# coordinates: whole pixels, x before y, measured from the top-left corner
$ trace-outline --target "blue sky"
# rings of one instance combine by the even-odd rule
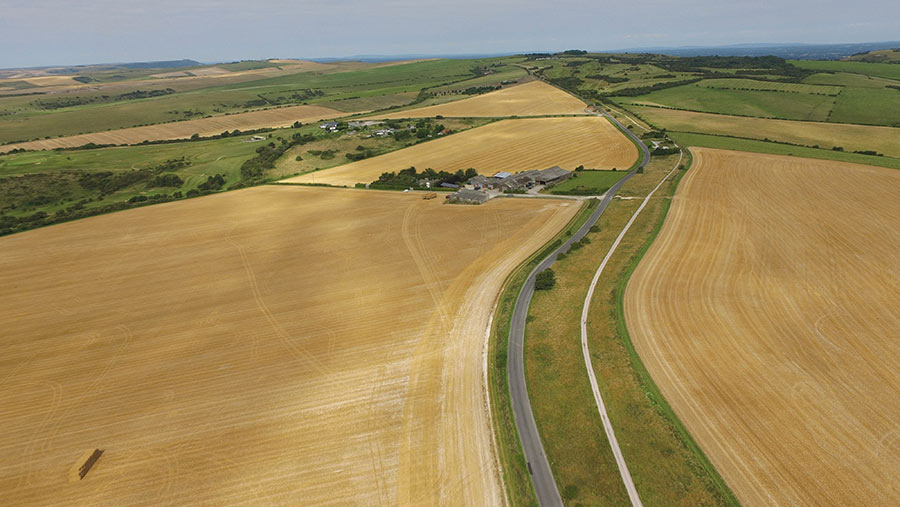
[[[641,47],[776,42],[833,43],[900,40],[900,4],[895,0],[783,0],[779,2],[704,0],[627,2],[572,0],[445,0],[302,0],[298,1],[206,0],[0,0],[0,67],[158,60],[189,58],[205,62],[282,57],[335,57],[365,54],[432,54],[497,53],[576,48],[595,50]]]

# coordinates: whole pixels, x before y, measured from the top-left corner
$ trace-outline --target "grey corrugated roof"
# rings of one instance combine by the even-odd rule
[[[545,169],[540,172],[543,179],[549,180],[558,178],[569,175],[571,173],[565,170],[558,166],[553,166],[553,167]]]

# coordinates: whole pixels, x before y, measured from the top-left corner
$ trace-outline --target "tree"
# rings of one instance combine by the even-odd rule
[[[555,274],[551,268],[547,268],[536,276],[535,285],[535,290],[547,290],[552,289],[555,285]]]

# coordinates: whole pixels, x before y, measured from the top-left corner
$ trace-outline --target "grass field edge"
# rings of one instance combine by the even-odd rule
[[[488,346],[488,383],[492,423],[494,431],[501,476],[505,487],[508,505],[538,505],[513,415],[508,379],[507,357],[509,341],[509,330],[515,303],[524,283],[532,269],[538,264],[549,247],[562,238],[566,237],[566,231],[575,232],[589,218],[594,208],[586,199],[579,210],[566,226],[514,269],[504,282],[494,311]]]
[[[624,310],[624,297],[626,287],[638,265],[657,237],[665,222],[674,195],[682,178],[692,166],[693,156],[689,149],[683,148],[688,157],[685,167],[676,177],[663,203],[660,216],[647,238],[635,254],[623,273],[615,287],[615,312],[617,332],[624,344],[632,363],[633,369],[639,380],[646,390],[649,397],[684,445],[697,459],[726,505],[739,506],[740,504],[735,495],[678,417],[659,389],[637,353],[627,328]]]

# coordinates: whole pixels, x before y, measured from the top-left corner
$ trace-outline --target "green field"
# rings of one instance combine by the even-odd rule
[[[263,141],[247,142],[251,135],[209,140],[93,149],[37,151],[0,155],[0,234],[33,228],[19,222],[36,214],[46,214],[39,225],[120,209],[132,199],[139,199],[134,205],[150,204],[142,197],[155,196],[156,202],[188,197],[197,192],[217,191],[262,183],[310,171],[332,167],[350,162],[349,156],[375,156],[420,142],[413,136],[399,141],[391,136],[373,136],[369,133],[381,127],[374,126],[347,132],[328,133],[313,124],[296,129],[277,129],[259,135],[267,138]],[[295,134],[309,137],[301,144],[285,149],[267,170],[253,178],[243,173],[242,166],[270,144],[282,147],[283,141],[290,141]],[[441,120],[441,124],[455,132],[487,123],[490,119]],[[101,190],[91,182],[99,173],[108,173],[108,184]],[[157,185],[156,176],[177,175],[178,184]],[[225,183],[212,189],[203,186],[211,176],[222,175]],[[172,170],[155,170],[172,160],[185,161]],[[393,125],[401,130],[417,122],[395,120]],[[8,224],[18,221],[15,228]]]
[[[848,88],[843,90],[837,98],[830,116],[829,120],[834,122],[855,123],[875,125],[900,126],[900,89],[883,88],[879,89],[871,88]]]
[[[735,79],[706,79],[695,84],[700,87],[729,90],[744,91],[771,91],[815,95],[836,95],[841,92],[841,87],[835,86],[826,86],[807,84],[763,81],[737,78]]]
[[[849,61],[830,61],[808,60],[792,60],[791,63],[801,68],[815,71],[828,72],[843,72],[854,73],[887,78],[892,79],[900,79],[900,65],[888,63],[872,63]]]
[[[718,89],[704,86],[702,82],[661,90],[631,98],[621,98],[617,100],[624,104],[640,104],[660,105],[687,110],[735,115],[810,121],[826,121],[836,98],[826,95],[815,95],[803,93],[792,93],[773,91],[750,91],[727,89]]]
[[[626,167],[622,171],[592,170],[577,171],[568,179],[551,187],[548,191],[553,194],[562,195],[600,195],[604,193],[627,174]]]
[[[748,139],[702,134],[671,132],[668,134],[682,146],[693,146],[782,155],[787,155],[799,157],[831,160],[900,169],[900,159],[866,155],[782,144]]]
[[[350,104],[364,110],[380,106],[388,107],[410,102],[407,95],[399,99],[398,94],[419,93],[421,89],[480,79],[480,83],[491,82],[471,73],[472,69],[480,65],[499,63],[498,74],[511,70],[498,61],[468,60],[436,60],[340,72],[308,72],[182,91],[153,98],[109,102],[102,101],[49,110],[36,107],[35,97],[0,97],[0,143],[5,143],[183,120],[227,113],[241,112],[279,105],[308,103],[334,107],[345,112]],[[130,84],[141,89],[155,89],[161,87],[150,81]],[[99,92],[66,95],[67,99],[96,97]],[[367,98],[368,102],[349,102]],[[510,76],[520,71],[511,71]]]
[[[858,74],[840,72],[838,73],[817,73],[804,78],[802,82],[807,84],[828,85],[832,85],[845,87],[866,88],[884,88],[889,85],[900,86],[900,80],[895,80]]]
[[[631,111],[645,121],[652,123],[657,128],[669,131],[721,135],[764,141],[773,141],[830,150],[836,147],[848,152],[861,152],[872,151],[891,157],[900,158],[900,129],[888,127],[839,123],[817,122],[803,122],[788,120],[766,119],[693,112],[666,108],[632,106]]]

